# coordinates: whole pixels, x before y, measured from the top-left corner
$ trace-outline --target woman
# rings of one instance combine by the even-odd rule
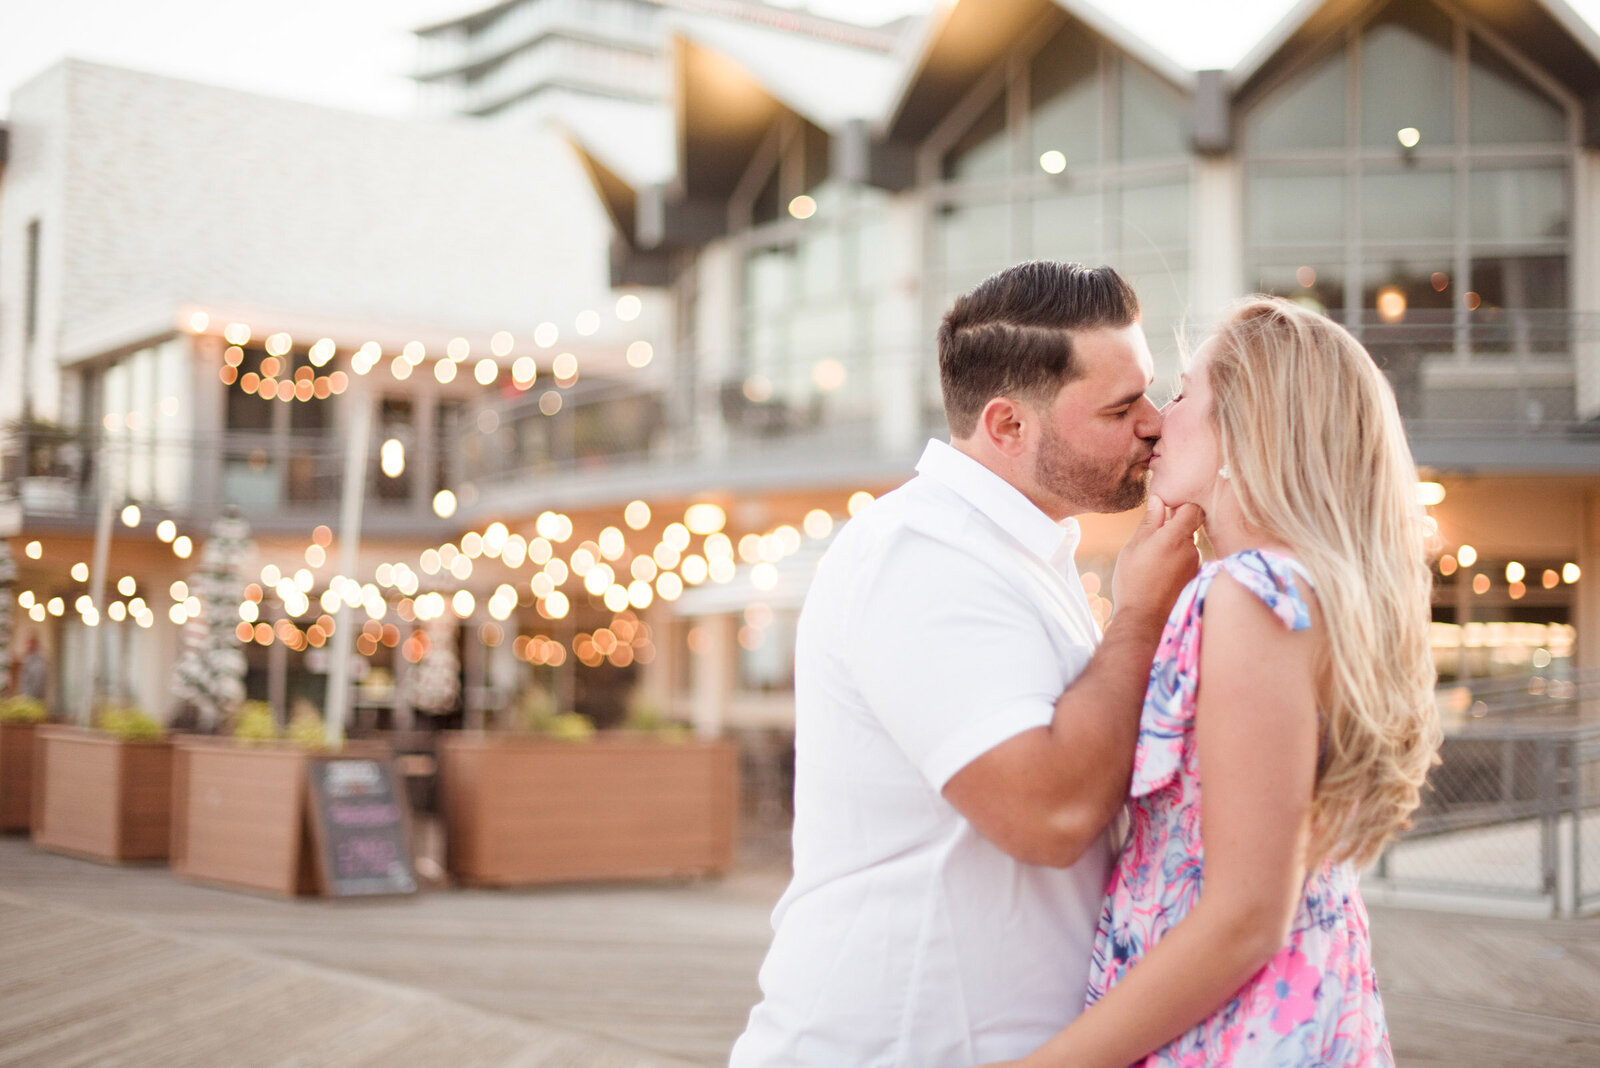
[[[1030,1067],[1392,1064],[1356,873],[1408,819],[1438,744],[1428,632],[1430,577],[1414,495],[1415,473],[1391,390],[1360,344],[1332,321],[1287,301],[1257,297],[1237,307],[1199,352],[1168,409],[1152,469],[1151,492],[1169,505],[1200,503],[1218,560],[1205,565],[1174,605],[1152,670],[1133,775],[1131,836],[1110,882],[1091,970],[1088,1006],[1080,1018],[1020,1064]]]

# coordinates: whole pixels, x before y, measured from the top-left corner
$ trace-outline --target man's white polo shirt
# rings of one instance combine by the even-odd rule
[[[796,760],[794,878],[774,912],[775,938],[759,976],[764,996],[732,1053],[733,1068],[804,1065],[820,1068],[950,1068],[1023,1055],[1039,1045],[1080,1011],[1110,856],[1104,839],[1069,870],[1038,867],[1016,861],[985,840],[940,794],[948,778],[974,758],[1018,733],[1050,722],[1056,699],[1083,669],[1100,639],[1073,558],[1080,534],[1075,520],[1055,523],[1003,479],[950,446],[933,440],[918,465],[919,477],[874,503],[841,531],[820,566],[801,615],[796,650]]]

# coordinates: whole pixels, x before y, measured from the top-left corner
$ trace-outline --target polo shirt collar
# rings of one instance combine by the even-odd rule
[[[1058,524],[1012,485],[979,462],[942,440],[930,439],[916,467],[918,473],[947,486],[1041,559],[1058,564],[1071,559],[1080,541],[1081,531],[1077,520],[1069,516]]]

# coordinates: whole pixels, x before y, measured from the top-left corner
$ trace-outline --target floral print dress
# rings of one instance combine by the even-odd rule
[[[1199,901],[1204,877],[1200,779],[1194,732],[1203,607],[1209,587],[1221,569],[1263,600],[1288,629],[1309,627],[1311,614],[1296,585],[1307,577],[1295,560],[1267,551],[1247,550],[1205,565],[1180,595],[1163,632],[1146,694],[1131,786],[1131,834],[1110,879],[1091,966],[1088,1001],[1092,1005]],[[1357,891],[1357,874],[1349,865],[1325,863],[1307,876],[1288,944],[1219,1011],[1138,1063],[1186,1068],[1392,1065],[1393,1060],[1372,964],[1366,912]]]

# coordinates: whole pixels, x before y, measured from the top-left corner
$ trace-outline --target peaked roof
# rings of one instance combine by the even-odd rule
[[[1484,26],[1514,48],[1538,61],[1572,88],[1586,92],[1600,92],[1600,33],[1564,0],[1452,0],[1450,5]],[[1228,72],[1228,83],[1235,91],[1244,88],[1275,67],[1323,43],[1355,19],[1377,11],[1394,0],[1301,0],[1274,26],[1270,28],[1245,57]]]
[[[897,141],[920,142],[983,74],[992,68],[1017,42],[1035,34],[1051,33],[1073,21],[1116,46],[1185,91],[1193,90],[1195,75],[1097,6],[1080,0],[958,0],[936,4],[924,21],[892,102],[879,127]]]
[[[780,26],[761,25],[684,13],[673,18],[672,29],[680,37],[728,59],[782,105],[824,129],[837,129],[853,118],[877,119],[887,106],[896,87],[901,62],[885,37],[868,42],[840,42],[788,32]]]

